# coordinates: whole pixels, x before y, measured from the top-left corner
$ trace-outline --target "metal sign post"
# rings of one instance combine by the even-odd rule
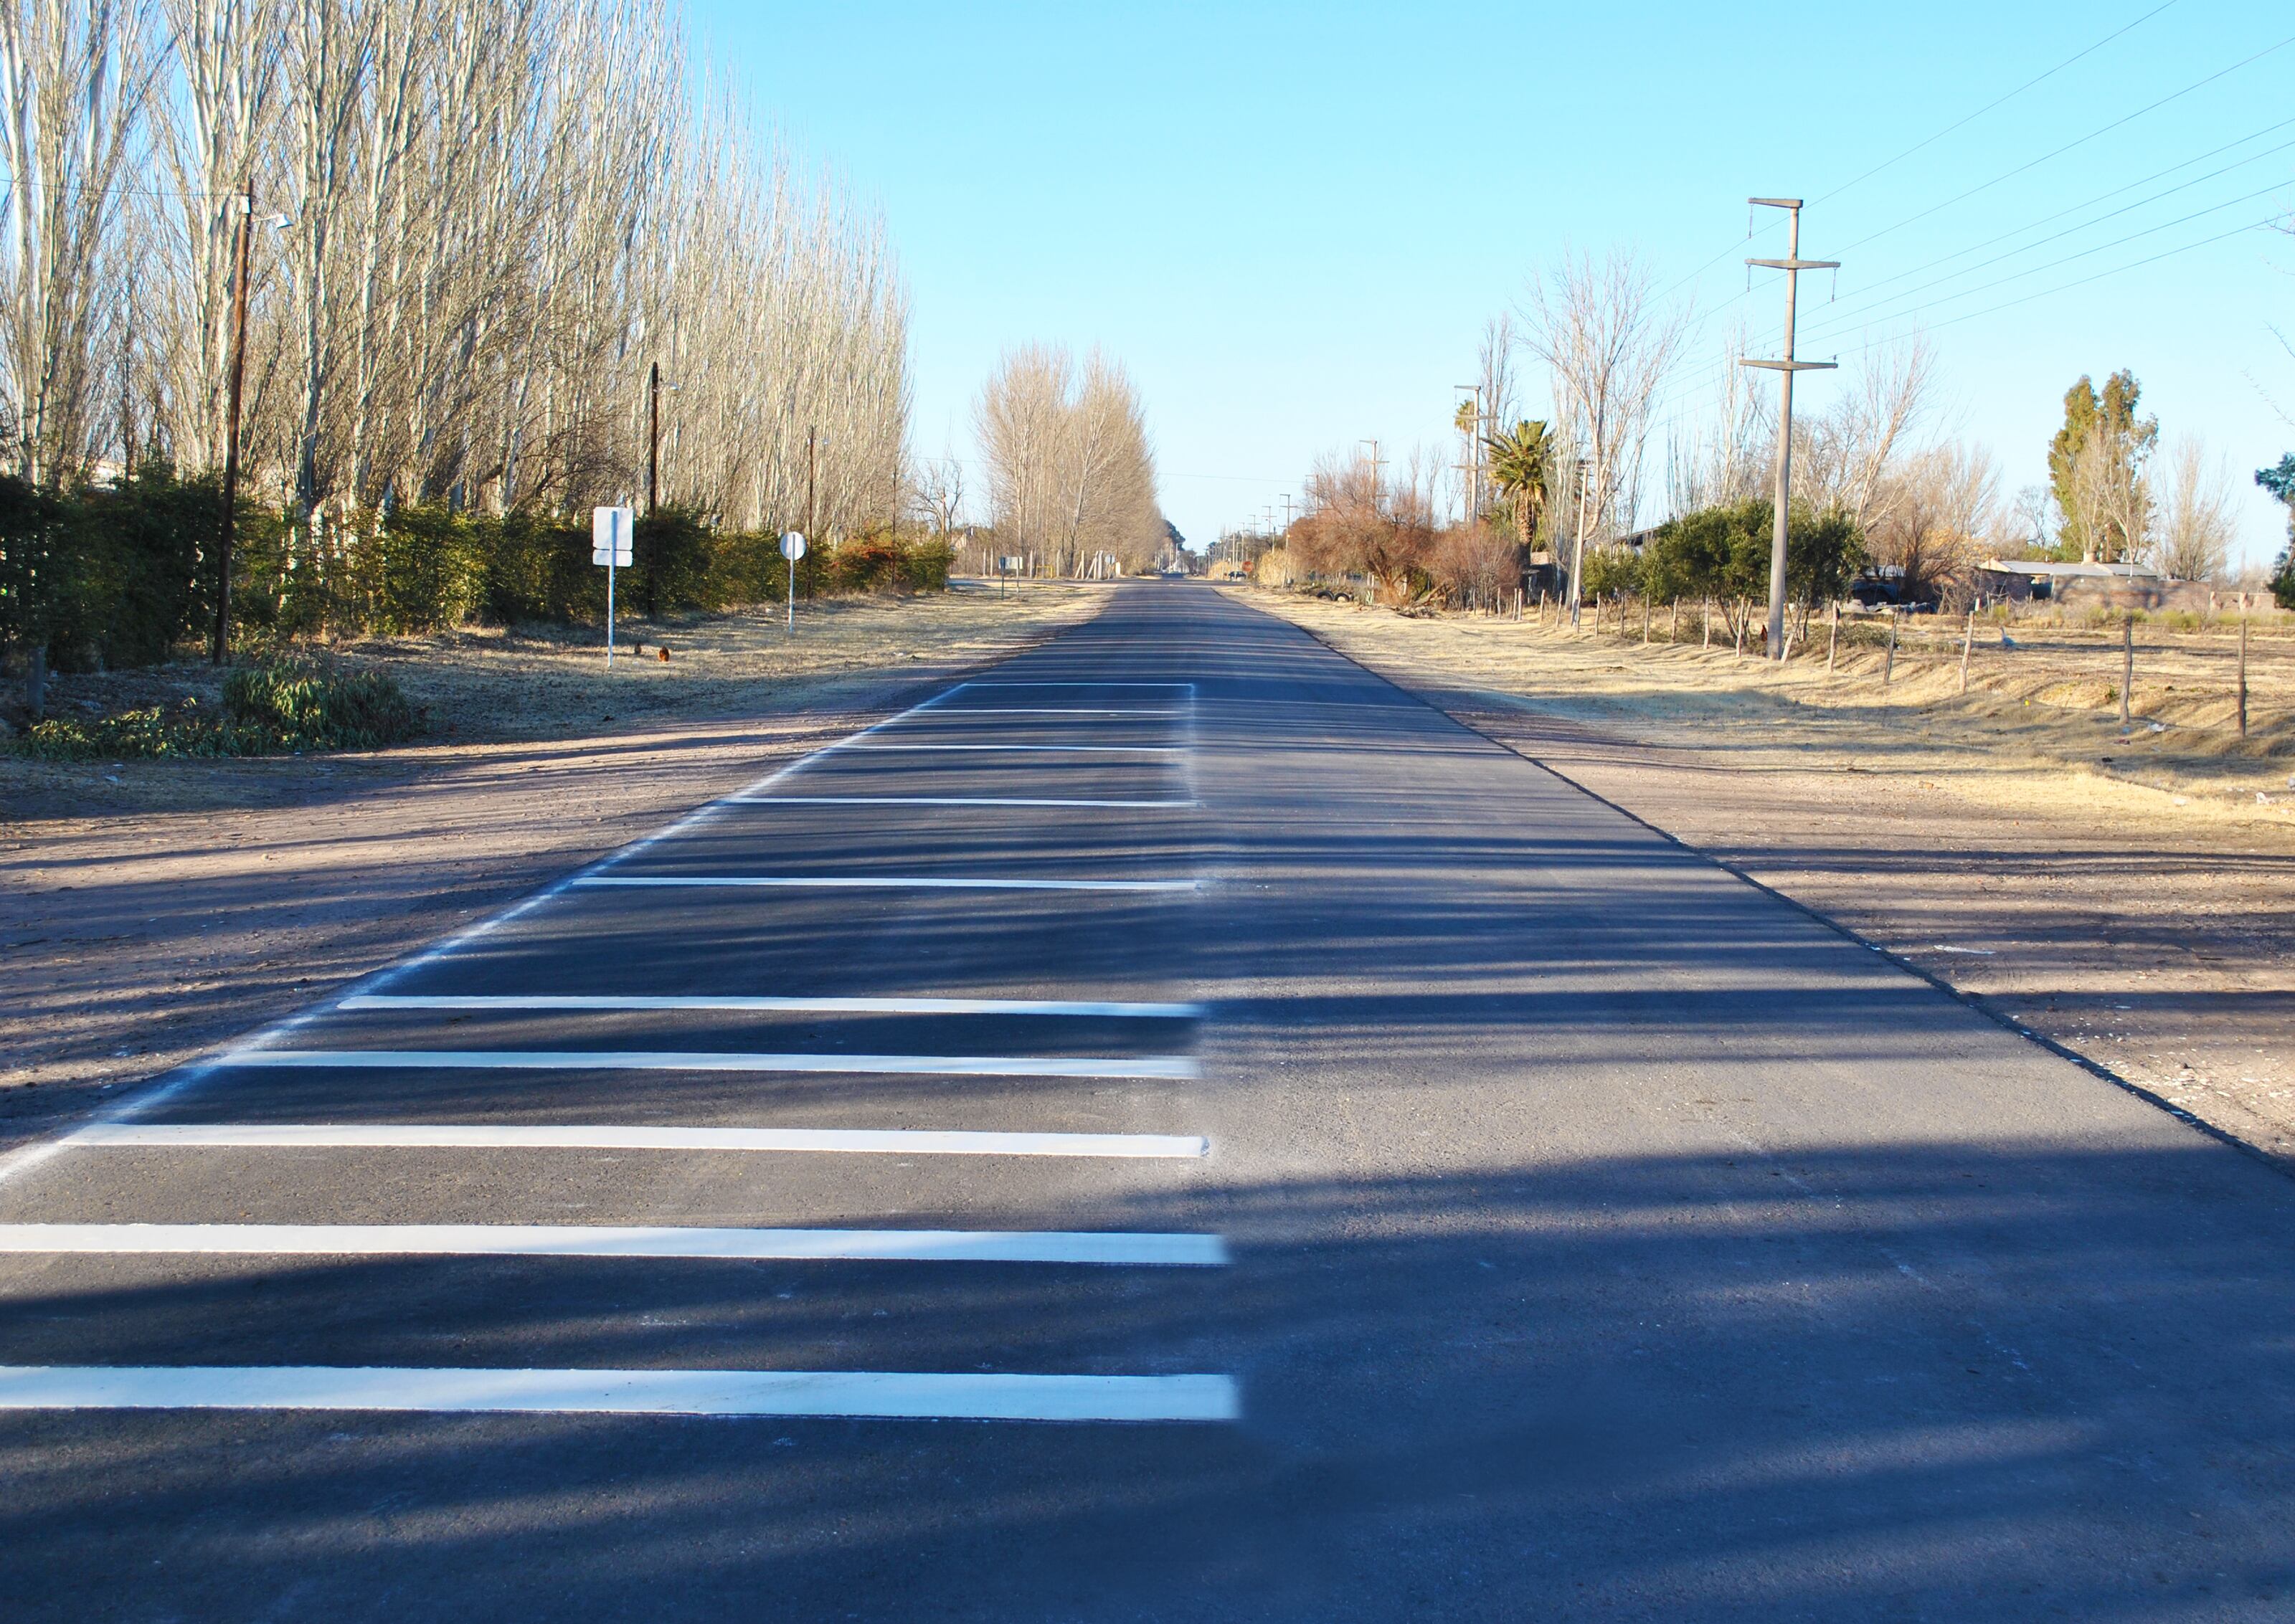
[[[610,668],[614,654],[615,575],[617,567],[629,567],[632,562],[633,510],[630,506],[593,507],[593,563],[608,569],[607,629],[607,665]]]
[[[807,547],[806,538],[801,534],[792,530],[782,536],[780,545],[784,558],[788,561],[788,631],[794,634],[794,608],[796,597],[796,570],[797,561],[804,557]]]

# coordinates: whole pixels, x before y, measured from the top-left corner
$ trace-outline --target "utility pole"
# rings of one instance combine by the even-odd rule
[[[1572,560],[1569,579],[1570,601],[1569,608],[1571,626],[1573,633],[1580,628],[1582,589],[1583,545],[1589,492],[1589,466],[1584,459],[1572,457],[1572,464],[1577,490],[1577,510],[1572,539]]]
[[[1793,410],[1793,374],[1801,370],[1830,370],[1837,363],[1804,362],[1795,360],[1795,332],[1798,273],[1802,269],[1837,268],[1839,262],[1804,260],[1799,257],[1799,215],[1801,199],[1752,198],[1750,205],[1785,208],[1789,219],[1787,256],[1783,259],[1748,259],[1747,265],[1784,270],[1787,273],[1784,355],[1779,360],[1741,359],[1741,364],[1781,372],[1781,400],[1775,486],[1768,623],[1768,655],[1771,659],[1783,659]]]
[[[235,280],[233,301],[233,348],[227,390],[226,449],[222,489],[222,518],[217,569],[216,616],[211,649],[211,663],[220,666],[227,657],[231,594],[231,562],[235,534],[235,508],[245,355],[245,344],[253,207],[251,178],[243,187],[240,198],[241,209],[235,248]]]
[[[807,441],[807,498],[805,534],[810,541],[817,541],[815,501],[816,495],[817,428],[809,428]]]
[[[646,511],[649,518],[655,513],[657,504],[657,465],[658,461],[660,369],[657,359],[650,363],[649,390],[649,452]]]
[[[1456,390],[1471,395],[1473,403],[1471,428],[1465,428],[1468,462],[1463,470],[1467,476],[1464,497],[1466,507],[1465,520],[1471,525],[1483,510],[1481,440],[1485,420],[1482,386],[1478,384],[1453,385]]]

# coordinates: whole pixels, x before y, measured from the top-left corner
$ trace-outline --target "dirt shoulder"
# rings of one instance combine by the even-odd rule
[[[1990,1009],[2252,1146],[2295,1165],[2295,828],[2287,760],[2265,741],[2189,723],[2121,737],[2116,717],[1990,688],[1959,696],[1956,668],[1906,669],[1884,690],[1874,671],[1776,670],[1716,651],[1587,637],[1484,617],[1414,618],[1282,592],[1241,592],[1491,737],[1883,947]]]
[[[1105,600],[1105,588],[1036,584],[1000,604],[991,592],[820,606],[796,645],[765,616],[729,616],[631,630],[651,648],[668,641],[671,661],[617,661],[608,679],[595,649],[573,639],[492,634],[363,643],[339,651],[347,663],[388,665],[433,717],[435,739],[411,748],[314,757],[56,764],[0,757],[0,1145],[37,1134],[117,1089],[161,1072],[493,911],[585,861],[951,681],[1088,617]],[[205,681],[200,667],[61,681],[61,704],[139,705],[153,688]]]

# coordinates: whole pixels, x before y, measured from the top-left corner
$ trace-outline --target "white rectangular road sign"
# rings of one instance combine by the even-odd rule
[[[630,506],[593,507],[593,564],[601,567],[616,566],[626,567],[633,564],[632,545],[633,510]]]

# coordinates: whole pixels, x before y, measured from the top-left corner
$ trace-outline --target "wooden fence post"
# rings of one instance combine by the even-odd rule
[[[2240,596],[2240,613],[2238,665],[2238,696],[2237,713],[2239,736],[2243,741],[2249,734],[2248,636],[2247,595],[2243,591]]]
[[[1968,690],[1970,656],[1972,641],[1973,622],[1976,610],[1972,605],[1968,612],[1960,665],[1960,691],[1964,696]]]
[[[2120,725],[2123,735],[2131,730],[2131,707],[2133,665],[2133,612],[2129,611],[2123,616],[2123,673],[2119,697]]]
[[[1826,670],[1829,675],[1834,671],[1837,656],[1839,622],[1839,604],[1836,599],[1830,607],[1828,649]]]

